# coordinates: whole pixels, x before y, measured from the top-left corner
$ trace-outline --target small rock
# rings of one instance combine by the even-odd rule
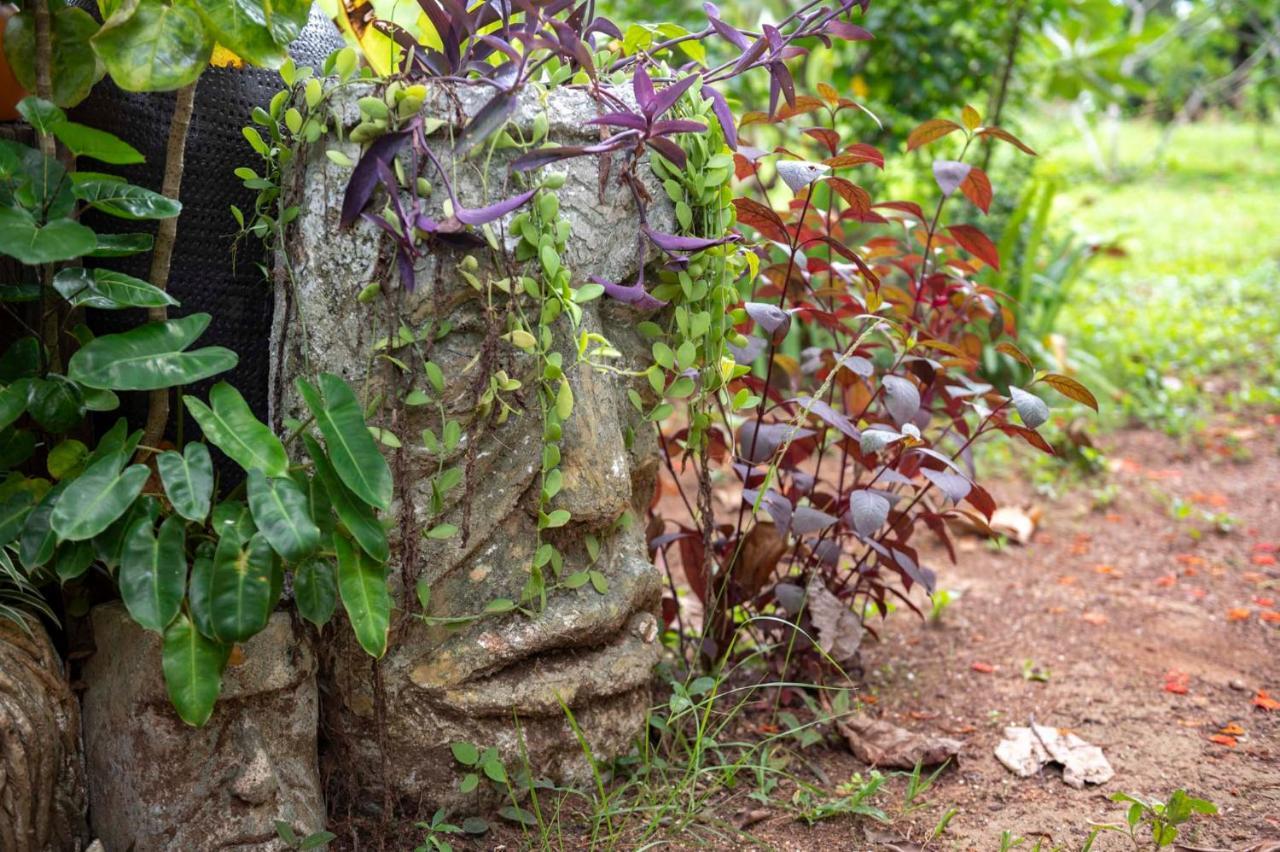
[[[1247,691],[1249,686],[1240,678],[1234,678],[1229,681],[1230,688],[1239,691]]]

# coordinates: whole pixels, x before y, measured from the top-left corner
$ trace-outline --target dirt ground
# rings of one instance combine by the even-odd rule
[[[893,838],[921,840],[949,807],[959,811],[931,849],[995,850],[1004,830],[1050,848],[1080,849],[1092,822],[1120,821],[1124,812],[1107,797],[1118,791],[1163,798],[1179,787],[1219,805],[1219,816],[1196,818],[1178,839],[1190,848],[1244,850],[1263,840],[1280,841],[1280,712],[1255,705],[1260,688],[1280,698],[1280,438],[1275,417],[1261,423],[1222,422],[1187,444],[1150,431],[1119,432],[1103,440],[1109,470],[1050,500],[1033,495],[1025,482],[1001,482],[992,489],[1001,504],[1041,507],[1041,522],[1028,546],[997,549],[970,539],[957,566],[938,564],[940,585],[957,597],[935,624],[922,627],[915,615],[900,612],[889,617],[880,642],[864,645],[864,694],[883,718],[915,731],[955,737],[965,742],[956,767],[945,771],[926,797],[930,805],[876,833],[866,821],[838,818],[807,828],[779,814],[749,829],[767,845],[792,850],[894,849]],[[1032,718],[1039,724],[1066,728],[1102,748],[1116,772],[1109,783],[1077,791],[1064,784],[1056,768],[1026,779],[1015,778],[992,755],[1005,725],[1027,725]],[[837,783],[863,768],[852,757],[829,750],[818,759],[824,773]],[[1104,834],[1093,849],[1131,849],[1128,839]],[[1044,682],[1027,677],[1033,669],[1048,676]]]

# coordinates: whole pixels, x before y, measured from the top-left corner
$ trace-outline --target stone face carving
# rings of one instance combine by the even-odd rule
[[[161,674],[159,637],[137,626],[118,602],[97,607],[91,613],[97,650],[84,666],[83,722],[93,831],[108,850],[281,850],[273,820],[288,820],[303,834],[324,828],[325,813],[316,760],[317,705],[315,658],[307,642],[297,634],[290,613],[274,613],[266,629],[239,648],[224,673],[221,697],[207,725],[198,729],[185,725],[172,709]]]
[[[421,576],[431,585],[430,616],[445,617],[478,614],[494,597],[520,598],[535,549],[542,423],[531,388],[523,411],[501,424],[474,421],[476,386],[499,366],[532,387],[534,360],[501,343],[488,367],[474,360],[495,335],[481,298],[456,271],[464,253],[440,247],[418,262],[416,292],[403,292],[388,270],[389,247],[367,221],[340,230],[338,214],[349,173],[315,148],[302,159],[291,183],[301,211],[287,249],[292,286],[279,285],[273,345],[273,419],[299,416],[293,378],[329,370],[389,401],[373,419],[403,441],[390,460],[399,488],[392,510],[392,588],[398,605],[388,654],[380,664],[381,707],[372,666],[345,626],[325,632],[320,653],[327,755],[361,804],[382,801],[383,790],[415,812],[456,800],[460,768],[450,755],[450,743],[462,740],[500,748],[511,771],[520,766],[521,736],[535,776],[584,781],[588,769],[560,702],[570,707],[598,758],[624,752],[643,723],[651,668],[659,655],[659,577],[648,559],[640,519],[653,493],[658,461],[655,436],[627,401],[630,379],[578,365],[567,369],[576,402],[561,443],[563,487],[552,506],[572,512],[570,525],[547,534],[566,556],[567,572],[587,567],[586,534],[601,543],[597,567],[608,579],[607,591],[557,589],[537,616],[514,614],[483,618],[459,629],[424,624],[412,590]],[[592,275],[623,282],[634,276],[639,262],[637,213],[629,191],[615,180],[620,161],[602,188],[600,160],[593,157],[566,161],[552,169],[567,175],[559,196],[561,216],[572,228],[563,260],[576,287]],[[443,464],[467,469],[469,484],[449,492],[442,517],[430,517],[430,482],[442,461],[424,450],[419,436],[425,427],[441,432],[436,406],[406,407],[397,403],[408,389],[399,367],[378,356],[379,344],[403,325],[429,341],[394,352],[398,359],[430,358],[443,369],[446,416],[464,422],[463,443]],[[527,132],[540,112],[548,118],[550,140],[563,144],[593,141],[598,131],[583,124],[598,112],[588,94],[561,88],[542,100],[531,89],[523,94],[511,120]],[[635,330],[636,315],[624,306],[596,301],[585,306],[582,328],[604,334],[622,354],[618,368],[641,369],[649,364],[648,345]],[[516,194],[506,168],[511,152],[497,152],[484,177],[476,161],[457,161],[454,187],[464,205],[479,206]],[[461,88],[427,110],[447,123],[431,136],[439,157],[450,162],[449,130],[481,107],[490,90]],[[654,227],[672,231],[672,209],[657,181],[643,164],[639,171],[654,201],[647,216]],[[479,279],[504,277],[488,248],[473,251]],[[453,523],[466,532],[443,542],[422,538],[426,524]],[[357,305],[354,296],[370,281],[384,281],[385,302]],[[335,108],[348,127],[356,123],[355,92],[343,96]],[[451,322],[451,331],[436,342],[428,331]],[[354,159],[358,146],[329,141]],[[574,364],[576,353],[566,346],[565,365]]]
[[[79,707],[64,677],[59,658],[42,626],[31,619],[28,632],[6,618],[0,618],[0,850],[19,852],[74,852],[84,843],[86,797],[83,760],[79,747]]]

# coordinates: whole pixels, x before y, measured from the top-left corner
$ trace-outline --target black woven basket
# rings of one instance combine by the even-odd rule
[[[187,390],[204,396],[212,382],[224,379],[237,386],[259,419],[267,419],[269,344],[273,307],[272,292],[260,268],[269,262],[259,241],[250,238],[234,243],[238,227],[229,210],[233,204],[249,212],[255,198],[232,172],[243,165],[260,171],[259,158],[241,134],[254,106],[265,106],[282,85],[276,71],[247,68],[207,68],[198,81],[194,114],[188,137],[180,199],[183,205],[167,289],[182,305],[169,311],[173,317],[206,311],[214,320],[196,345],[224,345],[240,355],[236,369]],[[132,93],[122,91],[107,78],[96,85],[91,96],[72,111],[73,119],[121,136],[146,156],[144,165],[107,168],[137,185],[160,191],[169,124],[174,102],[174,93]],[[316,7],[308,24],[290,50],[298,65],[319,67],[329,53],[344,44],[339,31]],[[123,331],[146,319],[141,311],[108,312],[90,310],[88,324],[98,334]],[[154,223],[129,222],[92,212],[84,217],[85,223],[104,234],[154,229]],[[102,265],[145,279],[149,273],[150,253],[102,261]],[[122,412],[139,425],[145,418],[145,394],[124,394]],[[219,470],[225,481],[241,478],[236,467],[220,457]],[[185,434],[192,435],[195,423],[185,421]],[[79,3],[96,13],[96,3]]]

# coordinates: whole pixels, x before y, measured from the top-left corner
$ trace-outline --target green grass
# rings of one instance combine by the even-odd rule
[[[1056,202],[1057,223],[1122,245],[1127,256],[1098,258],[1077,286],[1059,324],[1083,377],[1096,383],[1110,400],[1108,422],[1134,419],[1175,431],[1185,430],[1211,409],[1280,402],[1280,128],[1210,121],[1176,129],[1157,161],[1161,127],[1133,121],[1120,126],[1114,175],[1104,176],[1078,135],[1042,146],[1046,153],[1037,170],[1062,176],[1069,186]]]

